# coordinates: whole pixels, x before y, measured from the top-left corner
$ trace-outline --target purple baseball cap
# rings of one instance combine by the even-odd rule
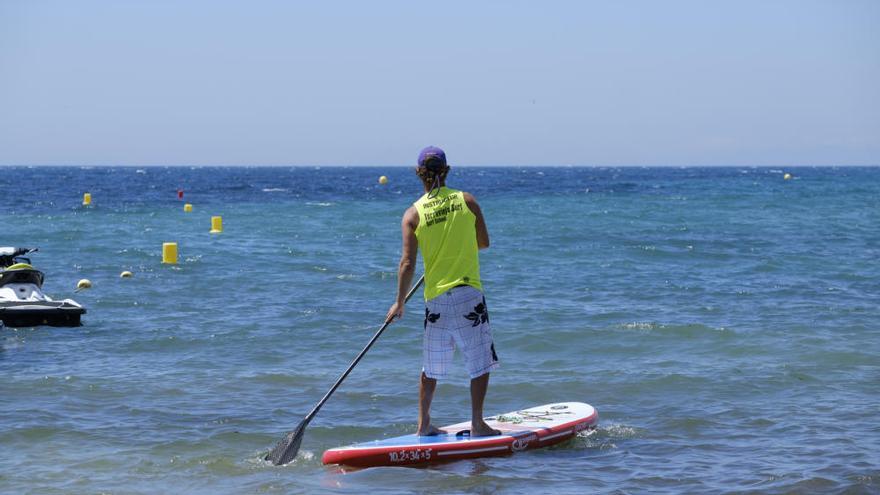
[[[433,146],[428,146],[419,152],[418,165],[421,169],[423,167],[433,171],[438,171],[444,169],[447,165],[445,152],[441,148]]]

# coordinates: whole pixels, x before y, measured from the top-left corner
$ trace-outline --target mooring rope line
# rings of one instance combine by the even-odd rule
[[[573,413],[570,411],[541,411],[537,412],[531,411],[517,411],[514,416],[499,415],[493,419],[499,422],[507,422],[516,424],[521,423],[525,420],[540,421],[552,421],[554,416],[565,415],[569,415]]]

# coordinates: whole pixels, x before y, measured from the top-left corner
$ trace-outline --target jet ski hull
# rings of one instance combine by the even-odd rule
[[[70,327],[81,326],[81,317],[86,311],[80,304],[71,299],[56,301],[42,293],[44,274],[30,265],[30,260],[22,255],[35,252],[37,248],[0,247],[0,322],[9,327],[28,327],[45,325]]]
[[[8,327],[28,327],[45,325],[59,327],[74,327],[81,326],[81,315],[86,312],[85,308],[69,301],[9,301],[0,303],[0,320]]]

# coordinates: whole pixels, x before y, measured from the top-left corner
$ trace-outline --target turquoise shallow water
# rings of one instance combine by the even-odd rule
[[[324,449],[413,431],[422,328],[418,300],[411,302],[403,322],[389,329],[310,425],[298,460],[280,469],[260,459],[315,404],[373,334],[393,297],[399,245],[399,216],[419,192],[411,170],[399,168],[70,168],[4,168],[0,183],[0,245],[40,246],[32,261],[47,273],[46,292],[56,297],[73,297],[89,308],[82,328],[5,328],[0,335],[0,493],[303,493],[310,492],[457,493],[875,493],[880,491],[880,318],[880,168],[793,168],[787,182],[781,170],[762,168],[464,168],[455,170],[449,185],[473,191],[481,201],[494,244],[481,257],[489,310],[502,366],[492,377],[486,413],[496,413],[547,402],[579,399],[600,410],[600,429],[557,447],[500,458],[458,462],[424,469],[385,468],[346,472],[319,463]],[[459,369],[439,387],[433,416],[439,424],[464,420],[469,407],[466,375]],[[180,244],[180,265],[161,265],[161,244],[169,240]],[[224,233],[208,235],[211,215],[223,215]],[[175,193],[181,187],[195,211],[185,215]],[[93,289],[72,294],[80,278],[90,278]],[[95,199],[90,209],[78,205],[87,190]],[[119,279],[122,269],[134,271],[133,279]],[[381,174],[390,176],[387,187],[375,183]]]

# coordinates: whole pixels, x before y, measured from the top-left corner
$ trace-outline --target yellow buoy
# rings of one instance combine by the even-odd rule
[[[184,205],[184,212],[192,212],[193,207],[192,204],[188,204],[188,203]]]
[[[211,224],[212,228],[211,227],[210,233],[220,233],[223,231],[222,224],[222,216],[212,216],[211,220]]]
[[[163,243],[162,254],[163,259],[162,262],[168,264],[177,264],[178,258],[178,252],[177,243],[173,242],[167,242]]]
[[[380,176],[378,180],[379,184],[384,185],[388,183],[388,179],[387,177],[383,175],[384,176]]]
[[[792,177],[790,173],[785,173],[783,177],[784,180],[790,180]]]
[[[83,203],[82,201],[83,206],[89,206],[91,203],[91,194],[89,193],[84,193],[83,198]]]
[[[120,275],[121,278],[131,278],[133,275],[131,271],[122,271]]]
[[[79,292],[79,290],[87,289],[92,287],[92,284],[90,280],[86,279],[81,279],[77,284],[76,288]]]

